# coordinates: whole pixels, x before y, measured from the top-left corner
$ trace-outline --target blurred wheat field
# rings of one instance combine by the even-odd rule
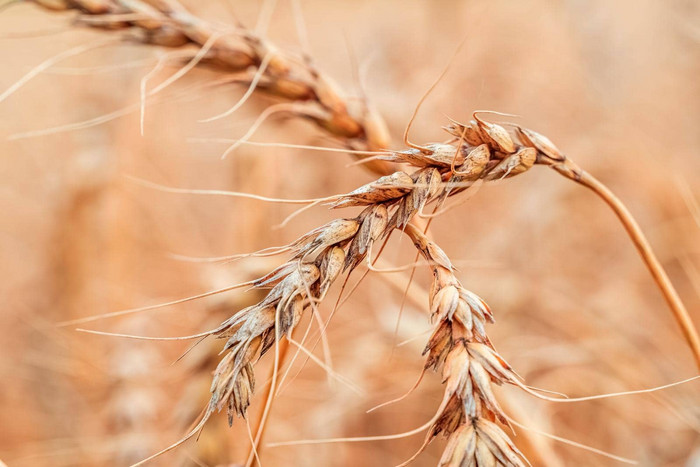
[[[256,201],[158,192],[131,181],[129,175],[180,188],[232,190],[282,198],[311,198],[346,192],[376,178],[346,155],[273,147],[243,146],[224,160],[219,159],[226,147],[214,138],[239,138],[274,99],[256,94],[231,117],[208,123],[198,122],[228,109],[242,97],[244,86],[210,84],[218,77],[213,69],[195,68],[163,92],[168,98],[146,105],[143,137],[139,130],[139,83],[168,49],[122,43],[99,48],[55,64],[0,103],[0,147],[3,181],[0,222],[4,312],[0,314],[0,460],[11,466],[130,465],[163,448],[183,435],[205,406],[221,343],[206,341],[173,365],[189,342],[146,342],[83,334],[57,322],[176,299],[261,276],[283,261],[257,257],[222,265],[183,262],[173,256],[220,256],[282,245],[338,215],[321,207],[306,212],[282,229],[274,228],[296,207]],[[447,116],[464,122],[478,108],[518,114],[517,121],[544,134],[614,190],[634,212],[697,324],[700,316],[700,7],[697,2],[605,1],[333,2],[301,1],[310,50],[317,64],[351,94],[367,96],[387,122],[396,148],[415,105],[466,33],[465,47],[421,110],[411,136],[414,141],[441,141]],[[457,265],[461,282],[487,300],[497,316],[489,334],[499,351],[530,384],[574,397],[658,386],[694,376],[698,371],[662,298],[614,216],[592,194],[537,167],[522,177],[485,186],[469,201],[432,222],[432,235]],[[365,411],[408,390],[420,373],[429,324],[427,308],[428,273],[419,269],[396,337],[393,333],[409,273],[369,274],[327,328],[333,368],[353,385],[330,381],[318,365],[298,359],[273,408],[264,442],[395,433],[410,430],[430,419],[442,396],[440,376],[429,372],[417,391],[405,400],[369,414]],[[660,392],[572,404],[546,403],[510,387],[496,389],[508,414],[526,426],[637,460],[643,466],[700,466],[700,383],[695,381]],[[71,16],[22,3],[0,10],[0,93],[39,63],[70,48],[103,40],[111,33],[71,25]],[[211,328],[236,311],[261,299],[257,292],[235,291],[174,307],[86,324],[91,329],[151,336],[180,336]],[[398,440],[264,448],[262,465],[396,465],[409,458],[423,441],[420,435]],[[245,460],[251,443],[243,419],[229,428],[222,413],[213,417],[198,439],[157,460],[154,465],[237,465]],[[292,2],[185,2],[193,13],[208,20],[253,26],[267,8],[271,15],[266,37],[283,49],[300,50]],[[517,428],[515,442],[536,466],[612,466],[620,463]],[[260,127],[253,141],[332,145],[314,126],[297,119],[272,119]],[[404,265],[414,258],[409,240],[393,241],[382,257],[388,265]],[[90,127],[44,135],[25,134],[127,110],[121,116]],[[262,389],[272,359],[267,354],[257,366],[259,384],[250,413],[263,409]],[[412,465],[437,465],[445,443],[437,439]],[[326,318],[339,292],[336,284],[320,311]],[[175,70],[166,66],[151,82],[160,83]]]

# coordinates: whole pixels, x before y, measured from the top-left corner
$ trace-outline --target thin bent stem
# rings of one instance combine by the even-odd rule
[[[277,374],[285,359],[289,346],[289,342],[285,339],[280,339],[281,336],[278,336],[278,344],[276,357],[270,370],[271,384],[268,385],[263,396],[263,400],[266,400],[266,404],[263,409],[258,415],[256,423],[256,435],[250,451],[245,465],[250,467],[255,459],[259,455],[261,448],[261,444],[267,423],[267,419],[269,415],[274,397],[277,387]]]
[[[688,312],[663,267],[657,258],[644,234],[632,215],[624,204],[604,184],[569,160],[551,167],[563,175],[590,189],[603,199],[616,214],[626,230],[663,295],[684,335],[686,340],[692,351],[699,369],[700,367],[700,339]]]

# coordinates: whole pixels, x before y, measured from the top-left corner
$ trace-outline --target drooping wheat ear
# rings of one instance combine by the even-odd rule
[[[233,27],[210,23],[191,14],[175,0],[27,0],[50,10],[78,10],[81,14],[75,19],[78,24],[109,30],[128,30],[127,40],[173,48],[179,48],[191,44],[199,47],[199,51],[191,55],[198,63],[207,64],[232,74],[227,77],[228,81],[250,86],[254,89],[290,102],[292,104],[270,109],[309,120],[350,149],[362,151],[382,150],[390,145],[390,138],[384,119],[363,99],[348,100],[336,83],[315,66],[309,56],[299,56],[280,50],[268,41],[239,24]],[[391,173],[392,167],[386,162],[375,160],[367,163],[368,168],[380,174]]]
[[[373,270],[372,250],[377,241],[387,241],[394,229],[404,231],[428,262],[434,276],[430,294],[430,311],[436,325],[425,349],[427,356],[425,368],[442,372],[445,394],[435,416],[424,427],[429,430],[424,446],[441,433],[450,438],[440,465],[494,465],[523,466],[524,458],[497,423],[507,424],[507,419],[491,389],[491,384],[512,384],[528,391],[512,369],[495,350],[485,332],[485,324],[494,320],[484,301],[461,285],[446,254],[411,222],[416,215],[422,215],[426,206],[434,204],[437,211],[451,197],[480,182],[499,180],[523,173],[537,164],[551,166],[568,176],[596,189],[609,199],[609,193],[601,190],[592,179],[564,157],[548,139],[532,131],[517,127],[513,136],[502,126],[483,121],[475,114],[475,120],[466,125],[455,122],[444,129],[456,137],[451,143],[432,143],[378,157],[415,168],[412,173],[398,171],[346,194],[325,199],[334,208],[365,207],[357,217],[336,219],[307,233],[279,251],[292,252],[292,257],[284,264],[265,276],[251,282],[253,288],[271,289],[262,301],[237,313],[216,328],[196,336],[212,335],[226,339],[225,354],[215,372],[208,408],[199,424],[182,440],[158,454],[169,450],[196,434],[213,412],[226,407],[231,424],[235,415],[245,417],[255,386],[254,363],[275,345],[275,369],[279,367],[284,340],[295,343],[291,335],[306,309],[315,312],[333,282],[343,273],[350,273],[363,263]],[[276,391],[277,377],[274,373],[264,414],[268,414],[272,397]],[[697,335],[690,322],[679,321],[689,337]],[[259,445],[266,415],[263,416],[253,443]],[[251,451],[248,466],[255,460]]]
[[[329,287],[342,272],[350,273],[365,261],[370,265],[374,243],[387,238],[394,229],[408,229],[410,221],[430,203],[440,202],[481,178],[490,179],[494,176],[504,177],[520,173],[516,164],[509,163],[513,170],[509,173],[504,172],[502,161],[489,157],[493,154],[485,144],[478,147],[442,145],[429,145],[436,150],[428,156],[415,149],[396,153],[386,158],[420,168],[410,174],[400,171],[381,178],[350,193],[336,197],[330,201],[335,209],[363,205],[364,209],[357,217],[337,219],[304,235],[283,250],[294,252],[289,261],[264,277],[252,282],[254,288],[271,288],[266,298],[259,303],[239,312],[215,329],[205,333],[228,339],[225,347],[226,355],[217,367],[211,389],[212,394],[209,405],[200,425],[216,410],[227,409],[231,423],[234,415],[245,416],[255,385],[253,363],[285,336],[288,340],[305,310],[314,309],[323,299]],[[517,159],[534,162],[534,149],[526,149],[513,156]],[[277,347],[275,368],[279,359],[279,347]],[[275,393],[275,378],[269,392]],[[451,166],[457,169],[451,174]],[[196,434],[194,429],[189,436]]]
[[[435,326],[424,352],[427,356],[425,369],[441,370],[445,392],[434,421],[431,425],[424,446],[439,434],[449,438],[448,443],[440,461],[440,466],[501,465],[524,467],[523,456],[496,422],[507,424],[507,419],[491,388],[491,384],[516,383],[517,376],[503,358],[497,354],[485,332],[486,322],[493,323],[493,317],[489,308],[483,300],[463,287],[454,274],[452,266],[444,252],[412,225],[405,229],[417,248],[430,263],[434,277],[430,291],[430,310]]]

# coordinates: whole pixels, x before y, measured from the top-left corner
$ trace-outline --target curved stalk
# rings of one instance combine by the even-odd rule
[[[638,224],[628,209],[616,195],[606,186],[590,174],[579,167],[568,159],[563,162],[554,164],[552,168],[569,179],[573,180],[596,193],[614,212],[623,225],[664,297],[676,321],[680,327],[700,369],[700,338],[690,316],[681,299]]]

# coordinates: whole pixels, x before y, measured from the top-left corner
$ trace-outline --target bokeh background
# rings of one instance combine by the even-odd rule
[[[128,174],[171,186],[246,191],[275,197],[308,198],[348,191],[374,178],[347,155],[278,148],[242,147],[223,162],[219,157],[227,146],[207,139],[240,137],[272,99],[256,95],[231,117],[206,124],[197,122],[231,107],[245,91],[238,86],[214,86],[215,70],[194,70],[163,92],[167,98],[147,105],[144,136],[139,133],[139,83],[166,51],[153,47],[121,44],[88,51],[45,70],[0,104],[0,298],[0,459],[10,466],[122,466],[142,459],[179,438],[204,407],[221,343],[206,341],[174,365],[189,342],[146,342],[83,334],[56,324],[74,318],[171,300],[245,280],[272,269],[280,260],[246,260],[224,266],[177,261],[172,255],[219,256],[284,244],[337,215],[322,208],[307,212],[282,230],[274,228],[294,207],[218,197],[163,193],[134,184]],[[336,1],[302,0],[306,29],[315,61],[352,96],[366,94],[389,124],[396,149],[414,106],[466,34],[466,46],[420,112],[412,134],[415,141],[440,141],[447,116],[464,121],[477,108],[519,114],[518,122],[549,136],[563,151],[610,186],[633,211],[698,324],[700,310],[700,3],[691,0],[657,1]],[[593,194],[541,167],[525,175],[486,187],[466,203],[433,222],[433,236],[460,268],[460,280],[490,304],[498,321],[488,329],[498,350],[530,384],[576,396],[645,388],[685,379],[698,371],[660,295],[614,215]],[[355,384],[351,387],[331,381],[315,363],[296,363],[271,415],[266,442],[397,433],[419,426],[431,417],[441,398],[440,377],[431,373],[407,400],[366,415],[367,408],[406,392],[420,372],[427,329],[427,272],[419,269],[396,337],[394,330],[408,274],[370,274],[335,317],[328,331],[334,370]],[[573,404],[556,404],[535,399],[512,388],[498,388],[507,411],[526,426],[635,459],[645,466],[700,466],[700,383],[694,382],[662,392]],[[44,60],[78,45],[97,42],[110,34],[71,26],[71,14],[48,12],[28,3],[0,10],[0,93]],[[165,309],[87,324],[92,329],[155,336],[176,336],[208,329],[261,297],[240,291]],[[409,457],[423,441],[420,435],[393,441],[264,448],[263,465],[393,466]],[[228,428],[224,414],[213,418],[199,439],[156,461],[155,465],[233,465],[244,460],[250,445],[243,420]],[[517,428],[516,442],[536,466],[615,466],[616,462]],[[307,122],[275,119],[264,124],[253,140],[331,146],[330,142]],[[258,1],[186,3],[198,17],[254,26],[262,6]],[[284,49],[300,49],[291,3],[281,0],[275,5],[266,36]],[[387,264],[403,265],[414,259],[410,244],[397,238],[384,255]],[[435,466],[444,444],[438,439],[414,464]],[[46,135],[31,132],[105,117],[103,122]],[[268,355],[257,367],[259,385],[263,386],[271,359]],[[152,79],[153,86],[175,71],[168,67]],[[337,288],[321,311],[326,317],[337,295]],[[256,396],[250,414],[262,409],[263,401]]]

